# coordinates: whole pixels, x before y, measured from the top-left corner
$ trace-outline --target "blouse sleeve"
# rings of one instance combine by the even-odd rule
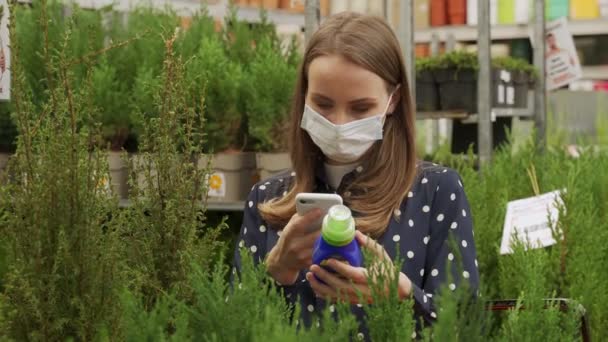
[[[412,292],[414,300],[414,309],[417,315],[421,316],[428,324],[437,318],[433,297],[439,290],[441,286],[447,283],[447,287],[454,292],[458,286],[463,286],[463,281],[468,281],[469,285],[468,289],[473,296],[477,295],[479,280],[470,207],[459,175],[454,170],[449,170],[441,174],[438,186],[439,190],[435,194],[430,212],[430,235],[424,238],[424,243],[428,244],[427,251],[427,258],[423,271],[423,280],[421,288],[412,283]],[[448,269],[452,277],[448,277]]]
[[[267,247],[268,233],[272,234],[266,224],[262,219],[257,208],[261,200],[259,194],[264,192],[257,184],[249,194],[244,207],[243,221],[234,251],[233,260],[233,266],[230,279],[231,286],[235,283],[236,277],[240,275],[243,266],[241,256],[242,250],[250,253],[253,259],[253,264],[257,267],[266,257],[272,247]],[[296,286],[284,286],[276,282],[274,282],[278,289],[284,293],[288,299],[294,297],[292,292],[296,291]]]

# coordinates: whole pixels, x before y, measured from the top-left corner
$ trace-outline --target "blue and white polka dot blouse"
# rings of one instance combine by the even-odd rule
[[[443,284],[453,291],[464,281],[468,281],[471,293],[476,296],[479,279],[470,208],[464,190],[461,178],[455,170],[422,161],[418,166],[418,174],[416,180],[400,208],[396,210],[385,232],[378,239],[393,260],[397,254],[403,259],[402,272],[412,281],[415,317],[417,321],[421,318],[428,324],[438,318],[433,298]],[[246,247],[253,255],[256,263],[264,259],[277,242],[281,231],[276,229],[270,229],[257,212],[257,204],[285,195],[294,179],[295,173],[287,172],[256,184],[249,195],[245,207],[243,222],[234,256],[233,262],[236,272],[240,270],[240,247]],[[282,286],[286,299],[292,303],[299,301],[303,309],[301,318],[306,325],[310,327],[314,313],[324,309],[326,305],[324,299],[316,298],[312,289],[305,279],[307,268],[300,271],[298,280],[292,286]],[[345,183],[352,182],[364,168],[360,166],[345,176],[337,192],[343,197],[348,206],[349,191],[343,191]],[[365,323],[365,315],[361,305],[353,305],[352,310],[360,322],[359,338],[368,339]],[[317,185],[315,192],[333,192],[326,182],[323,167],[317,170]],[[452,277],[446,276],[449,268]]]

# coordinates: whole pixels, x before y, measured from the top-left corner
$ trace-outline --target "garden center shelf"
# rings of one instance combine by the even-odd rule
[[[432,112],[417,112],[416,117],[417,120],[435,119],[447,119],[460,120],[464,123],[477,123],[478,119],[478,113],[469,113],[465,111],[434,111]],[[506,117],[533,118],[533,112],[531,108],[495,108],[491,110],[491,120],[494,121],[498,117]]]
[[[243,201],[237,201],[235,202],[208,202],[205,208],[209,211],[243,211],[245,204]],[[119,207],[123,208],[127,208],[131,207],[131,201],[128,199],[121,199],[119,202]],[[202,208],[202,201],[201,206]]]
[[[472,113],[462,110],[444,110],[440,111],[416,111],[416,120],[437,119],[445,119],[460,120],[464,123],[477,123],[479,117],[477,113]],[[534,94],[531,90],[528,94],[527,108],[492,108],[490,113],[491,121],[495,121],[497,117],[510,117],[529,118],[533,118],[534,114]]]
[[[431,43],[433,35],[437,35],[440,40],[446,40],[451,35],[455,41],[460,41],[464,42],[468,41],[472,42],[478,40],[478,30],[477,26],[464,26],[449,26],[435,27],[424,29],[417,29],[414,34],[414,39],[415,43]],[[608,20],[604,19],[582,20],[569,20],[568,25],[569,29],[573,36],[608,35]],[[512,25],[492,25],[491,40],[501,40],[522,39],[529,38],[531,32],[528,24],[516,24]]]

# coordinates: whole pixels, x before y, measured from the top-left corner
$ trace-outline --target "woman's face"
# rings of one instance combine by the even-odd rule
[[[329,55],[315,58],[308,67],[308,90],[306,96],[306,103],[316,111],[334,124],[339,125],[381,114],[386,110],[390,95],[387,91],[387,83],[376,74],[351,62],[339,55]],[[387,113],[392,113],[398,101],[398,92],[394,92]]]

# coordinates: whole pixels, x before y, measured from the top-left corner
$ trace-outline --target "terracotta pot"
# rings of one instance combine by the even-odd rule
[[[320,12],[323,17],[330,15],[330,0],[321,0],[320,3]]]
[[[447,11],[450,25],[466,25],[466,0],[450,0],[446,3],[448,4]]]
[[[263,0],[262,3],[263,7],[270,10],[279,8],[279,0]]]
[[[444,26],[448,24],[447,17],[447,9],[446,0],[431,0],[431,6],[430,10],[431,14],[431,26]]]
[[[430,48],[429,44],[416,44],[415,49],[415,54],[416,58],[419,58],[426,57],[430,56]]]
[[[305,10],[304,0],[280,0],[280,8],[283,9],[294,12],[303,13]]]

